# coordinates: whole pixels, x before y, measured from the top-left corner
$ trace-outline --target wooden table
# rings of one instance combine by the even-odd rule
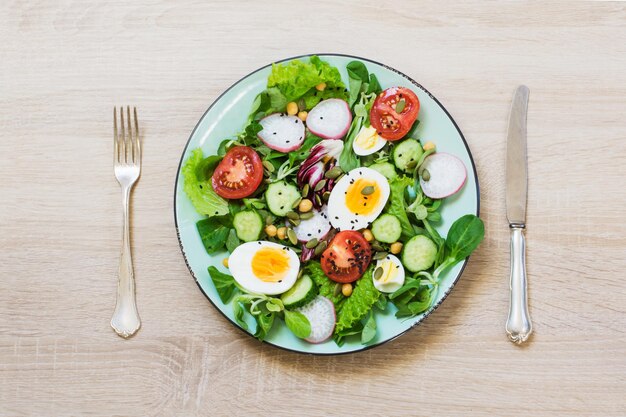
[[[374,1],[257,2],[142,0],[111,3],[4,1],[0,11],[0,416],[28,416],[353,415],[479,415],[625,416],[626,412],[626,32],[625,3],[464,3],[445,10],[434,4]],[[289,353],[258,343],[232,328],[197,290],[180,253],[173,223],[173,185],[180,153],[195,123],[218,94],[248,72],[275,59],[316,51],[350,53],[384,62],[413,76],[442,101],[463,130],[475,157],[481,184],[481,212],[488,234],[449,298],[425,323],[394,342],[360,354],[337,357],[314,357]],[[508,229],[505,217],[503,174],[507,117],[514,88],[522,82],[530,86],[529,141],[528,273],[535,334],[525,347],[513,346],[503,334],[508,302]],[[137,105],[145,138],[143,174],[133,196],[133,234],[138,303],[144,327],[130,340],[119,339],[108,326],[115,298],[121,222],[119,187],[112,173],[112,106],[123,104]]]

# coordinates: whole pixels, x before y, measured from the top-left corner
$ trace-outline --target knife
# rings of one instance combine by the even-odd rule
[[[507,217],[510,229],[510,258],[511,262],[510,277],[510,306],[506,329],[510,341],[520,344],[527,340],[532,331],[532,325],[528,309],[526,268],[525,261],[525,239],[524,232],[526,224],[527,189],[527,109],[529,94],[529,88],[521,84],[516,90],[510,113],[508,129],[506,169],[506,203]]]

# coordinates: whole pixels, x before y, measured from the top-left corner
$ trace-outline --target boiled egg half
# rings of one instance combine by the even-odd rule
[[[353,149],[356,155],[364,156],[372,154],[378,151],[384,147],[387,141],[377,134],[376,129],[371,126],[367,127],[363,126],[353,141]]]
[[[328,202],[328,217],[333,227],[342,230],[358,230],[366,227],[380,215],[389,197],[390,189],[387,179],[377,171],[366,167],[360,167],[346,173],[335,185],[331,192]]]
[[[232,253],[229,258],[229,269],[236,282],[249,292],[259,294],[274,295],[283,293],[291,288],[296,281],[300,266],[300,261],[298,256],[292,249],[276,243],[265,241],[253,241],[239,245]]]
[[[404,268],[400,260],[395,255],[387,255],[387,257],[377,261],[373,276],[373,281],[375,288],[384,293],[392,293],[401,288],[405,280],[405,273]],[[376,272],[380,269],[383,272]]]

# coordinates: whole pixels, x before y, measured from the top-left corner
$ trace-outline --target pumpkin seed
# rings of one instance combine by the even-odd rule
[[[414,169],[417,165],[417,161],[413,161],[409,162],[406,166],[406,169],[409,170]]]
[[[380,244],[376,242],[372,242],[371,245],[372,249],[374,249],[376,251],[384,251],[384,249]]]
[[[316,247],[318,244],[318,240],[319,239],[315,238],[309,241],[305,244],[306,248],[312,249]]]
[[[401,99],[396,105],[395,111],[399,114],[400,113],[403,111],[406,105],[406,103],[404,99]]]
[[[326,180],[321,180],[315,185],[314,190],[316,192],[322,190],[326,184]]]
[[[422,172],[422,179],[425,181],[429,181],[430,179],[430,174],[428,170],[426,169],[425,168]]]
[[[345,175],[343,172],[340,176],[335,179],[335,183],[339,182]]]
[[[293,225],[293,226],[297,226],[302,222],[298,219],[288,219],[289,223]]]
[[[388,253],[383,251],[382,252],[378,252],[371,258],[374,260],[380,260],[385,259],[388,255]]]
[[[317,256],[321,255],[323,251],[327,248],[327,242],[325,241],[320,241],[316,247],[314,252],[315,256]]]
[[[294,245],[295,245],[299,242],[298,241],[296,234],[293,230],[294,229],[289,228],[288,230],[287,228],[287,234],[290,242]]]
[[[267,161],[263,161],[262,163],[263,165],[267,170],[270,174],[274,172],[275,170],[275,168],[271,162]]]
[[[341,168],[337,166],[334,167],[325,173],[325,177],[329,179],[335,179],[340,176],[343,172]]]
[[[299,220],[300,218],[300,216],[294,211],[289,211],[288,213],[287,211],[286,217],[289,219],[295,220]]]
[[[373,276],[375,280],[379,280],[382,277],[383,273],[383,269],[380,267],[379,267],[374,270]]]
[[[273,224],[274,220],[274,217],[270,215],[268,215],[265,219],[265,223],[266,225],[270,225]]]
[[[318,207],[321,207],[322,205],[322,201],[319,195],[317,194],[315,194],[315,201]]]
[[[306,220],[310,219],[314,217],[314,213],[311,211],[303,213],[300,214],[300,219],[302,220]]]
[[[298,198],[292,205],[292,209],[293,207],[294,209],[298,207],[302,199],[302,197]]]
[[[334,296],[338,296],[342,291],[342,284],[338,283],[335,284],[334,292]]]
[[[369,195],[373,194],[375,190],[374,186],[366,186],[361,190],[361,194],[365,195]]]
[[[323,201],[327,202],[328,201],[330,196],[330,192],[328,191],[327,191],[323,193],[322,197]]]
[[[302,277],[304,270],[305,269],[300,269],[297,276],[297,279],[300,279]]]
[[[302,197],[306,197],[309,194],[310,188],[309,184],[305,184],[302,190],[302,194],[301,192]]]

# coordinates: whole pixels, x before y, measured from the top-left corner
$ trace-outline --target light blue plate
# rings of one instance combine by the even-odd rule
[[[442,220],[437,229],[444,237],[453,222],[459,217],[469,213],[479,215],[479,189],[476,171],[469,148],[460,130],[450,115],[435,97],[414,80],[394,69],[370,60],[353,56],[330,54],[319,54],[320,58],[339,68],[346,86],[348,82],[346,64],[355,59],[363,61],[371,72],[376,74],[382,87],[401,86],[411,88],[418,96],[421,104],[419,116],[420,123],[416,132],[417,138],[434,142],[438,150],[456,155],[465,163],[468,173],[467,183],[460,192],[445,200],[441,210]],[[255,96],[265,88],[271,64],[251,73],[226,90],[206,111],[191,134],[181,157],[181,164],[195,148],[201,147],[205,155],[215,154],[220,141],[236,134],[242,129]],[[359,351],[379,345],[404,333],[427,317],[446,297],[459,278],[466,264],[467,260],[446,271],[443,277],[440,290],[434,306],[425,313],[410,319],[396,319],[394,315],[395,309],[390,303],[385,313],[376,315],[378,331],[376,338],[365,347],[359,340],[349,340],[340,348],[331,340],[321,344],[310,344],[295,337],[280,320],[276,323],[266,340],[267,344],[297,352],[316,354],[339,354]],[[182,253],[192,275],[203,293],[210,301],[234,326],[247,333],[234,322],[232,306],[223,304],[218,296],[207,271],[209,264],[227,272],[221,262],[225,254],[207,255],[194,224],[203,217],[197,213],[184,192],[179,164],[175,187],[175,221]],[[295,59],[308,60],[307,55],[280,61],[285,62]],[[255,330],[254,322],[250,321],[250,329]]]

